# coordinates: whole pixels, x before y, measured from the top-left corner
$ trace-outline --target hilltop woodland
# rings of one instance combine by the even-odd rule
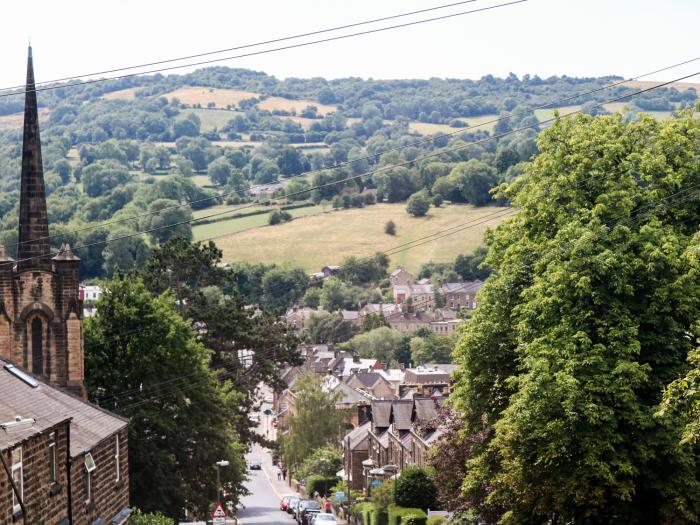
[[[191,214],[219,205],[249,202],[251,185],[283,183],[266,203],[271,209],[291,203],[328,203],[336,208],[361,207],[378,201],[410,203],[409,212],[418,216],[446,201],[481,206],[495,202],[488,190],[522,175],[524,163],[537,153],[535,128],[469,147],[468,143],[524,126],[533,126],[546,116],[532,108],[608,85],[617,78],[523,77],[496,78],[489,75],[477,80],[411,80],[379,81],[350,78],[327,81],[321,78],[280,80],[259,72],[215,66],[184,75],[133,77],[82,86],[64,87],[39,92],[48,212],[52,227],[52,246],[67,242],[78,247],[83,279],[112,277],[117,270],[141,269],[153,249],[174,236],[192,237]],[[15,252],[20,165],[21,129],[10,125],[22,109],[22,93],[0,99],[0,242]],[[664,88],[631,98],[626,113],[632,119],[640,110],[671,113],[698,100],[695,89]],[[571,101],[590,113],[606,113],[594,103],[635,91],[622,85]],[[387,168],[381,172],[304,193],[305,189],[379,168]],[[282,213],[269,217],[272,224],[290,217]],[[511,118],[481,126],[503,115]],[[347,162],[341,167],[317,171]],[[190,207],[173,207],[188,202]]]

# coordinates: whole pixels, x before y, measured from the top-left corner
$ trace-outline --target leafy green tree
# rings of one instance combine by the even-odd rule
[[[655,417],[667,385],[687,374],[689,353],[694,349],[693,327],[700,317],[700,275],[697,270],[697,225],[700,220],[700,198],[694,192],[679,200],[676,193],[700,184],[697,160],[700,149],[700,119],[687,112],[681,118],[661,123],[646,117],[628,123],[620,115],[559,120],[537,138],[540,154],[527,168],[528,177],[517,181],[503,193],[521,212],[490,235],[487,262],[494,272],[481,292],[481,305],[467,325],[456,355],[460,365],[454,393],[457,409],[464,414],[467,434],[487,433],[487,441],[473,448],[464,493],[483,514],[492,513],[500,523],[541,523],[554,519],[563,523],[694,523],[700,518],[700,450],[695,446],[679,446],[687,427],[676,417]]]
[[[178,202],[170,199],[157,199],[150,203],[148,207],[149,215],[141,219],[141,230],[149,232],[150,239],[155,243],[163,243],[173,237],[182,237],[188,239],[192,239],[192,228],[188,221],[192,221],[192,211],[187,207],[178,206]]]
[[[221,471],[223,485],[235,495],[242,493],[245,476],[244,448],[236,438],[234,423],[239,416],[237,408],[241,397],[226,384],[221,384],[216,373],[209,369],[210,353],[199,343],[190,323],[176,314],[173,296],[168,293],[153,298],[140,279],[120,278],[107,283],[95,317],[85,320],[86,380],[91,397],[129,420],[130,500],[146,512],[166,509],[175,516],[187,503],[204,509],[215,492],[215,458],[230,460],[230,467]]]
[[[395,223],[391,220],[390,220],[385,224],[384,231],[387,235],[392,235],[393,237],[396,233],[396,227]]]
[[[485,279],[490,273],[490,268],[484,264],[488,251],[486,247],[480,246],[475,249],[472,255],[458,255],[454,263],[453,268],[462,279],[466,281],[481,280]]]
[[[70,182],[72,171],[72,167],[68,161],[64,159],[60,159],[53,164],[53,169],[60,177],[63,183],[66,184]]]
[[[128,170],[122,165],[112,160],[99,161],[84,168],[81,173],[81,180],[85,193],[91,197],[96,197],[107,194],[117,186],[125,184],[131,180]]]
[[[232,171],[232,167],[226,157],[219,157],[210,163],[207,168],[207,174],[214,183],[223,186],[228,184]]]
[[[378,192],[385,196],[390,203],[398,202],[406,200],[409,196],[420,189],[420,175],[417,173],[404,167],[397,167],[375,174],[374,179],[377,186]]]
[[[407,212],[415,217],[421,217],[426,215],[429,209],[430,205],[430,201],[427,195],[423,192],[417,192],[410,196],[408,200],[407,207]]]
[[[244,394],[238,401],[238,414],[242,416],[234,420],[239,439],[247,444],[261,439],[250,430],[256,425],[245,416],[255,407],[259,384],[264,383],[275,389],[282,389],[284,385],[278,374],[282,368],[301,364],[297,348],[298,340],[274,314],[255,312],[248,308],[239,294],[244,282],[250,279],[261,281],[266,267],[245,267],[245,277],[241,265],[226,270],[220,266],[222,252],[212,243],[190,243],[181,238],[175,238],[155,249],[142,274],[149,290],[157,294],[169,289],[175,292],[178,311],[198,328],[201,342],[212,352],[212,366],[226,368],[226,379],[236,391]],[[254,287],[249,281],[246,286]]]
[[[317,475],[329,478],[335,477],[337,472],[343,467],[343,455],[340,450],[332,446],[326,446],[316,450],[304,460],[298,472],[298,476],[302,478],[306,478],[312,475]]]
[[[353,256],[347,257],[342,261],[338,277],[342,280],[350,284],[357,285],[363,285],[373,283],[377,283],[387,277],[387,272],[389,264],[389,260],[388,256],[381,252],[377,252],[373,257],[357,257]]]
[[[285,147],[282,151],[277,159],[277,165],[281,174],[287,177],[298,175],[309,168],[308,162],[302,153],[297,148],[289,147]]]
[[[449,177],[465,201],[476,206],[481,206],[492,202],[490,191],[497,183],[497,179],[492,168],[487,164],[481,161],[471,159],[471,160],[457,164],[450,173]]]
[[[190,113],[185,118],[175,121],[173,125],[173,134],[174,138],[185,137],[194,137],[198,136],[200,132],[201,122],[199,118],[194,113]]]
[[[680,445],[688,447],[697,445],[700,441],[700,349],[696,349],[690,352],[688,360],[692,368],[686,375],[674,381],[667,387],[659,415],[664,416],[668,415],[674,417],[683,430]]]
[[[451,363],[452,359],[451,354],[456,345],[457,341],[455,337],[432,334],[427,337],[415,337],[410,340],[411,355],[412,361],[415,365],[431,363]]]
[[[102,254],[104,269],[104,273],[109,277],[113,276],[117,271],[127,272],[143,267],[150,255],[150,248],[144,239],[140,236],[134,236],[131,230],[124,228],[117,228],[110,233],[107,238],[108,242],[104,246]]]
[[[402,342],[402,335],[397,331],[385,326],[381,326],[370,331],[355,336],[342,346],[344,349],[358,354],[366,358],[374,358],[386,363],[391,362],[395,355],[397,349]]]
[[[309,283],[309,279],[305,272],[299,268],[274,268],[265,273],[262,282],[263,295],[262,300],[262,305],[267,309],[276,313],[281,314],[291,305],[298,303],[305,293]]]
[[[331,344],[335,344],[347,341],[355,335],[358,331],[357,327],[337,313],[321,312],[313,314],[309,320],[307,328],[311,341],[315,343]]]
[[[413,507],[420,508],[425,511],[436,508],[437,490],[431,476],[431,474],[427,469],[419,467],[406,467],[401,472],[401,474],[396,481],[396,504],[403,507]]]
[[[295,406],[296,410],[294,414],[288,417],[288,434],[283,436],[281,440],[283,456],[286,464],[292,467],[300,465],[317,450],[335,442],[342,434],[346,417],[343,412],[336,410],[336,403],[340,396],[339,392],[327,391],[320,380],[309,374],[299,376],[295,384],[297,399]]]
[[[383,326],[389,326],[387,321],[382,312],[379,312],[375,314],[367,314],[363,317],[362,322],[362,328],[364,332],[367,332]]]

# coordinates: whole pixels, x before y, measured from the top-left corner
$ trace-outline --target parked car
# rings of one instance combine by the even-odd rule
[[[262,462],[260,459],[254,458],[250,460],[249,461],[249,466],[250,470],[262,470]]]
[[[289,501],[291,496],[287,495],[282,498],[280,502],[280,507],[279,507],[281,511],[287,511],[288,505],[289,505]]]
[[[310,522],[313,525],[337,525],[336,517],[331,514],[327,513],[318,513],[314,514]]]
[[[287,507],[286,512],[289,514],[295,514],[296,507],[300,499],[296,496],[290,496],[289,498]]]
[[[309,525],[309,518],[310,514],[317,513],[321,513],[321,506],[317,501],[313,500],[300,500],[298,507],[297,512],[295,516],[298,525]]]

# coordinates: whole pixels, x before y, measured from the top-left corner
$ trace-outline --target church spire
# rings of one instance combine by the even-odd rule
[[[51,270],[49,235],[39,128],[37,100],[33,67],[32,49],[30,44],[28,52],[27,77],[25,101],[20,201],[19,230],[17,264],[19,271],[28,269]]]

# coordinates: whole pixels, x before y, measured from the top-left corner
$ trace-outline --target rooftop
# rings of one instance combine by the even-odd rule
[[[0,423],[12,421],[18,416],[25,420],[34,420],[33,424],[19,427],[15,429],[0,429],[0,448],[11,446],[66,420],[71,418],[71,456],[75,457],[91,449],[98,443],[126,426],[126,420],[79,398],[59,388],[52,386],[21,369],[16,368],[26,379],[12,371],[12,364],[0,359]]]

